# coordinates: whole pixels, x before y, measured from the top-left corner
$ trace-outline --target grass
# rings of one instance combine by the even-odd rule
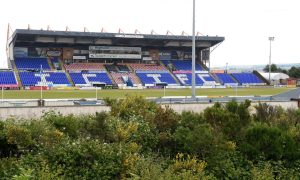
[[[238,95],[236,96],[259,95],[273,95],[281,93],[293,89],[291,88],[272,88],[259,87],[255,88],[242,88],[234,89],[236,88],[216,89],[196,89],[196,96],[233,96]],[[127,95],[134,95],[138,94],[147,97],[160,97],[164,96],[164,89],[154,89],[132,90],[120,90],[116,89],[114,90],[98,90],[97,95],[98,93],[98,98],[108,97],[113,98],[121,98]],[[48,91],[43,91],[43,98],[48,99],[63,99],[92,98],[96,97],[96,90],[50,90]],[[3,93],[3,99],[40,99],[40,90],[5,90]],[[165,96],[191,96],[191,89],[165,89]]]

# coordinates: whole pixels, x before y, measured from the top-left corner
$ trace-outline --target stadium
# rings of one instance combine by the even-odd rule
[[[34,30],[18,29],[13,33],[11,42],[8,44],[9,50],[8,65],[11,71],[7,72],[1,72],[2,76],[6,78],[1,81],[1,86],[10,89],[18,87],[22,89],[34,89],[41,86],[45,89],[56,87],[83,87],[100,86],[106,88],[126,88],[130,87],[143,88],[159,87],[164,86],[178,88],[191,86],[191,73],[192,68],[191,55],[191,36],[161,35],[156,35],[113,33],[104,33]],[[210,62],[209,57],[211,49],[216,47],[224,41],[224,37],[197,36],[196,41],[196,85],[199,87],[250,85],[264,85],[268,83],[263,77],[253,73],[229,73],[222,71],[215,73],[209,72]]]
[[[149,98],[155,98],[155,102],[196,102],[231,101],[233,96],[241,101],[248,99],[259,101],[268,101],[276,99],[272,96],[291,89],[283,88],[270,88],[268,80],[262,75],[256,71],[244,72],[237,70],[211,70],[210,63],[210,53],[216,49],[226,38],[215,36],[196,36],[195,82],[198,94],[197,99],[189,99],[192,82],[192,37],[184,33],[180,35],[174,35],[169,32],[165,35],[156,34],[153,30],[151,34],[141,34],[137,31],[133,34],[124,33],[121,29],[118,33],[96,32],[77,32],[66,29],[66,31],[40,30],[16,29],[7,43],[7,62],[9,69],[0,71],[0,85],[2,89],[2,106],[33,106],[24,100],[20,103],[19,99],[63,99],[69,102],[59,103],[55,105],[74,105],[67,100],[97,98],[91,104],[104,104],[97,101],[105,97],[121,98],[128,94],[136,94],[143,95]],[[47,103],[43,100],[43,103],[33,103],[36,105],[49,105],[52,101]],[[4,102],[4,99],[17,99],[17,102]],[[292,97],[286,97],[284,101],[289,101]],[[85,102],[82,104],[90,104]]]
[[[99,86],[107,88],[119,88],[130,87],[145,88],[161,86],[175,87],[191,85],[191,70],[192,66],[191,59],[191,36],[128,34],[55,31],[24,30],[18,29],[13,34],[11,43],[9,45],[9,61],[8,63],[15,73],[5,72],[6,76],[10,77],[7,82],[3,82],[3,86],[10,88],[16,87],[31,88],[39,86],[47,87],[70,86],[80,87]],[[196,82],[197,86],[231,85],[239,83],[242,84],[262,84],[264,83],[252,74],[234,74],[236,81],[232,75],[222,74],[214,77],[208,73],[209,55],[210,49],[223,41],[224,37],[207,37],[197,36],[197,62],[196,69],[197,77]]]

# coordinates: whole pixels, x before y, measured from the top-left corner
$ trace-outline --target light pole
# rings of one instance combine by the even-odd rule
[[[96,84],[95,90],[96,88],[96,102],[98,99],[98,91],[97,93],[98,89]]]
[[[192,35],[192,98],[196,99],[195,86],[195,0],[193,0],[193,20]]]
[[[271,42],[275,40],[273,39],[276,37],[270,37],[268,38],[270,42],[270,48],[269,61],[269,82],[271,86]]]
[[[40,82],[41,80],[40,89],[40,98],[42,102],[43,96],[43,80],[42,76],[43,70],[42,65],[40,65]]]
[[[1,94],[2,102],[3,104],[4,92],[4,87],[2,85],[1,90]]]
[[[226,62],[225,73],[227,73],[228,63],[229,62]]]

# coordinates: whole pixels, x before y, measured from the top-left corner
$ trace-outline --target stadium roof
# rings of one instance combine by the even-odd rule
[[[270,79],[273,80],[287,79],[290,77],[286,74],[282,73],[270,73]],[[260,73],[265,79],[269,79],[269,73],[260,72]]]
[[[192,46],[192,36],[176,35],[167,35],[145,34],[134,34],[120,33],[86,32],[65,31],[39,30],[17,29],[13,34],[11,43],[17,47],[37,46],[44,47],[50,46],[55,47],[72,46],[103,45],[136,46],[147,47],[151,46],[156,47],[178,47],[183,48]],[[200,49],[204,49],[215,45],[224,41],[225,37],[211,36],[196,36],[196,47]]]

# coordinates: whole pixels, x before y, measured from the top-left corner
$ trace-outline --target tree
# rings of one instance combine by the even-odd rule
[[[259,159],[260,157],[264,157],[268,160],[295,160],[299,158],[299,153],[298,146],[295,140],[288,134],[276,127],[270,127],[265,124],[255,124],[254,126],[247,129],[242,143],[240,147],[241,151],[249,158],[253,160],[255,159]]]
[[[271,72],[278,72],[279,69],[278,68],[276,64],[271,64]],[[269,65],[266,65],[264,69],[262,70],[265,72],[269,72]]]
[[[177,147],[180,152],[182,152],[197,155],[203,157],[204,157],[212,150],[214,143],[215,138],[213,132],[213,128],[208,124],[197,124],[192,128],[186,127],[185,124],[181,124],[177,129],[175,133],[174,134],[174,138],[177,144]]]
[[[299,68],[292,66],[294,67],[290,67],[292,68],[288,71],[288,75],[291,77],[296,78],[300,78],[300,67],[297,67]]]

